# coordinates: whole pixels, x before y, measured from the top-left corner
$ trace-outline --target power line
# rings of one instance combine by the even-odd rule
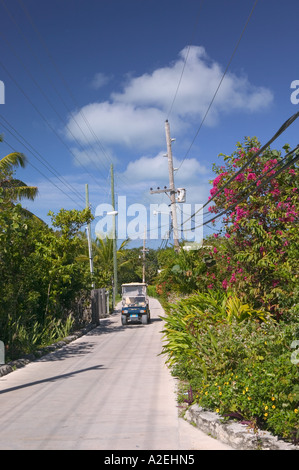
[[[299,158],[299,154],[288,162],[281,168],[268,178],[261,182],[261,184],[257,187],[255,181],[249,185],[247,189],[255,185],[255,189],[248,194],[245,194],[243,197],[223,211],[205,222],[193,228],[195,229],[205,225],[211,222],[220,217],[229,211],[233,209],[239,204],[250,196],[255,192],[260,189],[264,186],[270,181],[276,177],[282,172],[295,163]],[[284,160],[293,153],[297,151],[299,147],[297,144],[296,148],[291,151],[285,156],[283,160]],[[267,173],[273,171],[273,169],[280,165],[283,161],[280,161],[273,167],[267,171]],[[260,178],[261,181],[264,178]]]
[[[63,185],[67,187],[78,197],[84,201],[83,197],[72,185],[68,183],[62,175],[60,175],[58,171],[35,149],[16,129],[0,114],[0,118],[7,124],[7,126],[0,121],[1,126],[5,129],[22,145],[32,154],[34,158],[38,160],[41,164],[47,168],[47,170],[60,180]]]
[[[11,49],[17,58],[28,75],[47,102],[48,104],[55,113],[62,123],[64,126],[65,124],[64,120],[60,114],[53,105],[53,104],[46,93],[44,91],[31,73],[21,59],[14,50],[13,48],[5,36],[0,31],[0,34]],[[81,149],[81,151],[85,151],[81,145],[75,136],[69,128],[67,127],[68,130],[71,135]],[[97,167],[101,174],[101,169],[97,166],[97,162],[95,160],[94,164],[95,163]],[[83,133],[82,129],[80,128],[82,132]],[[76,121],[75,121],[77,125],[78,125]]]
[[[9,76],[12,81],[14,82],[17,87],[26,98],[33,107],[35,110],[44,121],[51,130],[72,155],[74,159],[78,161],[79,165],[83,167],[88,175],[94,179],[94,180],[99,187],[101,187],[96,179],[93,175],[89,173],[88,169],[84,166],[73,152],[64,141],[58,133],[45,117],[23,89],[18,83],[1,61],[0,64],[5,71]]]
[[[193,39],[195,32],[196,29],[199,22],[201,10],[204,2],[204,0],[202,0],[199,9],[198,14],[193,30],[189,43],[182,70],[178,83],[172,102],[167,115],[167,120],[169,120],[169,117],[172,111],[173,106],[177,96],[179,88],[180,87],[183,76],[187,62]]]
[[[71,200],[77,205],[77,202],[67,193],[57,185],[51,180],[42,172],[34,165],[29,161],[28,160],[28,164],[31,166],[39,173],[45,178],[54,186]],[[12,146],[8,143],[6,139],[3,139],[3,140],[9,148],[10,148],[15,152],[17,152],[17,150]]]
[[[82,109],[78,103],[68,84],[59,68],[56,63],[43,38],[28,10],[25,6],[22,0],[18,0],[18,2],[25,14],[32,28],[37,36],[40,43],[53,66],[63,85],[77,109],[79,109],[79,113],[98,147],[109,162],[113,163],[112,159],[105,149],[101,141],[94,131],[91,125]],[[63,99],[64,106],[65,105],[74,121],[84,137],[86,142],[88,142],[88,139],[81,126],[80,126],[76,117],[68,108]],[[127,184],[127,182],[122,176],[118,175],[118,178]],[[89,143],[90,148],[95,152],[95,150],[91,144]],[[105,168],[107,171],[111,171],[109,169]]]
[[[289,157],[299,149],[299,145],[297,145],[294,149],[287,153],[282,159],[277,162],[277,164],[267,170],[262,176],[258,177],[258,181],[261,183],[267,176],[270,172],[272,172],[275,168],[279,166]],[[254,180],[253,182],[248,185],[238,196],[238,197],[243,195],[245,197],[241,197],[238,201],[234,203],[226,209],[224,210],[222,214],[231,210],[235,207],[241,202],[249,196],[252,194],[247,194],[247,191],[251,188],[256,184]],[[203,218],[204,217],[211,214],[207,212],[203,214]],[[274,178],[272,177],[265,181],[265,184]],[[264,185],[259,184],[259,188]],[[210,202],[209,200],[208,203]]]
[[[69,95],[76,107],[80,109],[79,113],[80,113],[91,134],[92,134],[99,147],[106,158],[113,164],[111,157],[107,154],[103,145],[96,134],[95,134],[86,117],[79,105],[76,99],[64,77],[62,73],[56,63],[43,38],[41,34],[33,20],[33,19],[24,4],[22,0],[18,0],[19,5],[20,5],[28,19],[40,42],[52,64]],[[84,134],[81,128],[80,128],[83,134]]]
[[[236,53],[242,38],[248,25],[250,19],[254,11],[257,4],[258,0],[255,0],[255,2],[249,15],[244,26],[242,31],[227,65],[218,85],[216,89],[208,107],[203,118],[197,131],[184,157],[182,161],[179,166],[177,171],[180,169],[183,163],[187,157],[200,131],[210,110],[218,92],[225,77],[232,61]]]
[[[286,121],[283,124],[270,140],[266,144],[253,154],[253,155],[231,178],[218,190],[216,192],[202,207],[201,210],[209,204],[210,204],[213,199],[221,192],[242,172],[265,150],[291,125],[299,116],[299,111],[293,115]],[[189,220],[195,216],[198,211],[197,211],[191,215],[184,223],[185,223]]]

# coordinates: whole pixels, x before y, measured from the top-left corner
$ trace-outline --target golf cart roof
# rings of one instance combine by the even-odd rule
[[[121,285],[124,286],[147,286],[147,284],[145,283],[135,282],[137,283],[131,282],[133,283],[126,283]]]

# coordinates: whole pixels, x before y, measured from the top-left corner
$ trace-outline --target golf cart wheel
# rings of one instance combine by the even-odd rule
[[[146,314],[144,315],[142,315],[142,324],[147,324],[148,322],[148,315]]]
[[[126,315],[122,315],[121,317],[121,321],[122,325],[126,325],[127,323],[127,319]]]

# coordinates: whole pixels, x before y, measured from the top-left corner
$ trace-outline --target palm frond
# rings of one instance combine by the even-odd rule
[[[0,160],[0,171],[3,170],[10,170],[14,167],[20,166],[20,167],[24,168],[27,162],[27,160],[26,156],[22,153],[17,152],[13,152],[4,157]]]
[[[38,188],[33,186],[28,186],[20,180],[14,179],[10,179],[12,180],[7,180],[0,183],[0,185],[4,190],[4,195],[8,196],[13,200],[21,199],[25,199],[34,200],[38,193]]]

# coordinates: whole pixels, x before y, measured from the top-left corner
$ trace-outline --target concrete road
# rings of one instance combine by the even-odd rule
[[[162,343],[161,334],[163,323],[159,317],[163,312],[158,301],[152,298],[150,304],[152,320],[148,325],[137,324],[122,326],[119,313],[102,320],[100,326],[65,347],[5,376],[0,378],[0,449],[57,449],[154,450],[166,450],[231,449],[226,445],[218,442],[178,417],[178,411],[175,392],[176,384],[164,363],[164,357],[159,355]]]

